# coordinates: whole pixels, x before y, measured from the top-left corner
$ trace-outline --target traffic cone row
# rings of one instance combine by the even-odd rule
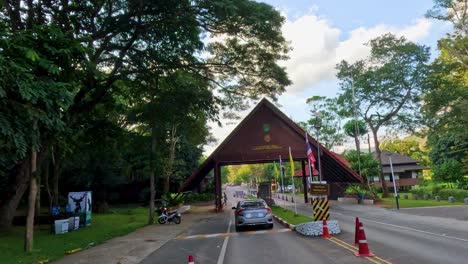
[[[193,256],[190,255],[188,258],[188,264],[195,264]]]
[[[371,257],[375,255],[369,250],[369,249],[365,233],[362,222],[358,222],[360,221],[357,219],[356,220],[356,224],[357,222],[359,226],[357,234],[358,248],[358,252],[355,252],[355,255],[359,257]]]
[[[332,236],[329,233],[329,231],[327,223],[326,218],[323,218],[323,223],[322,221],[323,227],[323,233],[321,237],[324,238],[329,238]]]

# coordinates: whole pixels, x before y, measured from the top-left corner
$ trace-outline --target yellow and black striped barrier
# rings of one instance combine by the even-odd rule
[[[316,199],[312,201],[312,205],[314,213],[314,221],[319,221],[324,219],[322,218],[326,218],[328,221],[330,218],[329,209],[329,205],[328,200],[323,199]]]

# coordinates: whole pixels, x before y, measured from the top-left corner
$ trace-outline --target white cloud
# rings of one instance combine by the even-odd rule
[[[369,28],[361,27],[355,29],[350,32],[347,39],[341,40],[340,37],[342,33],[340,29],[333,27],[329,21],[312,14],[308,14],[293,20],[288,19],[283,27],[283,33],[287,40],[290,41],[293,49],[290,54],[290,60],[281,63],[287,68],[288,73],[294,84],[287,91],[291,93],[297,93],[324,80],[330,80],[334,78],[335,72],[334,66],[343,59],[352,62],[366,57],[369,53],[369,48],[363,44],[376,37],[389,32],[407,37],[410,41],[417,41],[427,36],[432,23],[426,19],[415,20],[413,24],[400,28],[387,25],[378,25]]]
[[[376,37],[389,32],[407,37],[410,41],[419,41],[427,36],[431,27],[431,22],[425,19],[415,20],[413,24],[403,27],[395,27],[387,25],[378,25],[369,28],[359,27],[348,33],[349,37],[345,39],[340,38],[342,32],[338,27],[333,27],[328,20],[312,14],[308,14],[293,20],[288,19],[283,27],[283,34],[291,43],[293,49],[290,55],[290,60],[281,63],[286,67],[289,75],[294,83],[279,99],[279,103],[282,105],[281,110],[298,122],[308,119],[310,109],[304,101],[313,94],[323,94],[337,91],[334,65],[343,59],[352,62],[364,58],[369,55],[369,48],[363,44]],[[223,128],[214,123],[210,123],[211,131],[220,143],[224,140],[240,121],[230,124],[231,121],[222,119]],[[205,154],[209,156],[216,146],[205,146]],[[252,109],[238,113],[243,119]]]

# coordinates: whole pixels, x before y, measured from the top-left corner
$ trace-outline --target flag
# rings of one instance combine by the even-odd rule
[[[274,164],[274,170],[276,177],[277,180],[279,177],[279,172],[277,168],[275,161]]]
[[[310,144],[310,143],[307,142],[307,155],[308,161],[311,165],[314,170],[315,168],[315,164],[316,160],[314,155],[313,154]]]
[[[281,156],[279,156],[280,162],[280,167],[282,174],[283,175],[284,175],[285,169],[284,164],[282,162]]]
[[[294,164],[291,152],[291,148],[289,146],[290,165],[291,167],[291,176],[293,177],[295,172],[294,168]]]
[[[313,154],[312,149],[309,142],[308,141],[308,137],[306,133],[306,138],[307,152],[307,156],[309,164],[311,164],[313,170],[314,169],[315,171],[315,164],[314,164],[316,161],[315,156]]]

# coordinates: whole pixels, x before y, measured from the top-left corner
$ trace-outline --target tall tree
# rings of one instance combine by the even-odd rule
[[[356,109],[358,116],[364,120],[372,132],[376,149],[377,159],[381,164],[381,154],[378,133],[381,128],[385,126],[403,131],[414,131],[422,121],[419,112],[422,86],[427,70],[427,62],[429,58],[429,48],[409,41],[402,37],[397,37],[391,34],[386,34],[370,41],[371,53],[369,58],[351,64],[345,61],[337,65],[338,72],[337,76],[340,81],[342,92],[339,96],[338,101],[344,112],[350,109]],[[384,197],[388,197],[388,190],[381,167],[379,175],[382,183]],[[351,110],[347,112],[348,117],[354,116]]]
[[[338,113],[338,109],[336,106],[336,99],[332,98],[328,98],[321,96],[312,96],[305,101],[309,104],[311,108],[310,112],[312,116],[310,119],[304,122],[301,122],[298,124],[306,130],[312,128],[311,132],[315,131],[320,143],[324,145],[330,149],[334,146],[342,144],[344,139],[344,135],[341,129],[341,119],[342,119]],[[319,128],[318,130],[311,127]]]
[[[31,52],[26,50],[10,52],[1,54],[25,54],[30,58],[37,58],[39,47],[52,53],[38,58],[45,58],[48,67],[52,61],[62,66],[50,68],[60,74],[63,88],[52,91],[67,92],[73,99],[57,98],[53,104],[58,104],[59,118],[63,125],[70,125],[79,121],[82,115],[91,111],[107,97],[115,93],[120,81],[126,79],[136,80],[136,76],[142,72],[155,75],[164,74],[172,69],[184,69],[209,80],[223,97],[222,105],[239,106],[249,97],[257,98],[263,94],[274,98],[290,83],[284,69],[276,63],[286,58],[288,46],[281,33],[281,28],[284,18],[269,5],[247,0],[224,0],[220,1],[202,0],[191,1],[185,0],[174,1],[124,0],[86,1],[68,0],[56,2],[44,1],[4,1],[0,9],[0,29],[7,34],[4,41],[39,28],[55,28],[58,33],[66,36],[62,42],[66,48],[49,49],[56,44],[41,45],[47,41],[54,42],[54,37],[33,43],[38,47]],[[22,143],[17,146],[22,147],[24,155],[7,164],[9,181],[15,183],[0,202],[0,226],[7,226],[11,224],[13,214],[28,185],[27,165],[30,160],[28,149],[30,145]],[[55,136],[39,125],[35,145],[40,147],[37,160],[39,167]],[[20,75],[12,75],[14,80],[22,80],[26,74],[22,71]],[[69,51],[70,46],[82,48],[78,54]],[[208,45],[203,44],[203,38],[213,37]],[[1,74],[2,83],[8,83],[6,75]],[[16,114],[12,118],[20,119],[24,115]],[[8,93],[8,100],[16,98]],[[70,103],[65,107],[61,106],[65,101]],[[35,82],[36,87],[41,87],[40,82]],[[35,77],[45,74],[35,73]],[[29,105],[21,101],[21,105]]]
[[[367,128],[366,123],[362,120],[357,120],[353,119],[345,123],[344,128],[343,126],[345,134],[349,136],[349,137],[353,137],[355,141],[356,149],[359,153],[361,153],[360,148],[360,142],[359,137],[361,137],[367,134]]]
[[[442,171],[442,166],[448,168],[457,163],[463,164],[463,173],[468,174],[468,136],[466,132],[466,123],[468,119],[468,71],[468,35],[468,5],[466,0],[436,0],[433,8],[426,13],[428,17],[450,22],[453,26],[453,30],[437,42],[440,53],[439,57],[432,63],[426,83],[428,90],[424,97],[425,103],[423,109],[425,120],[428,127],[428,144],[431,148],[430,155],[434,168],[438,171]]]

